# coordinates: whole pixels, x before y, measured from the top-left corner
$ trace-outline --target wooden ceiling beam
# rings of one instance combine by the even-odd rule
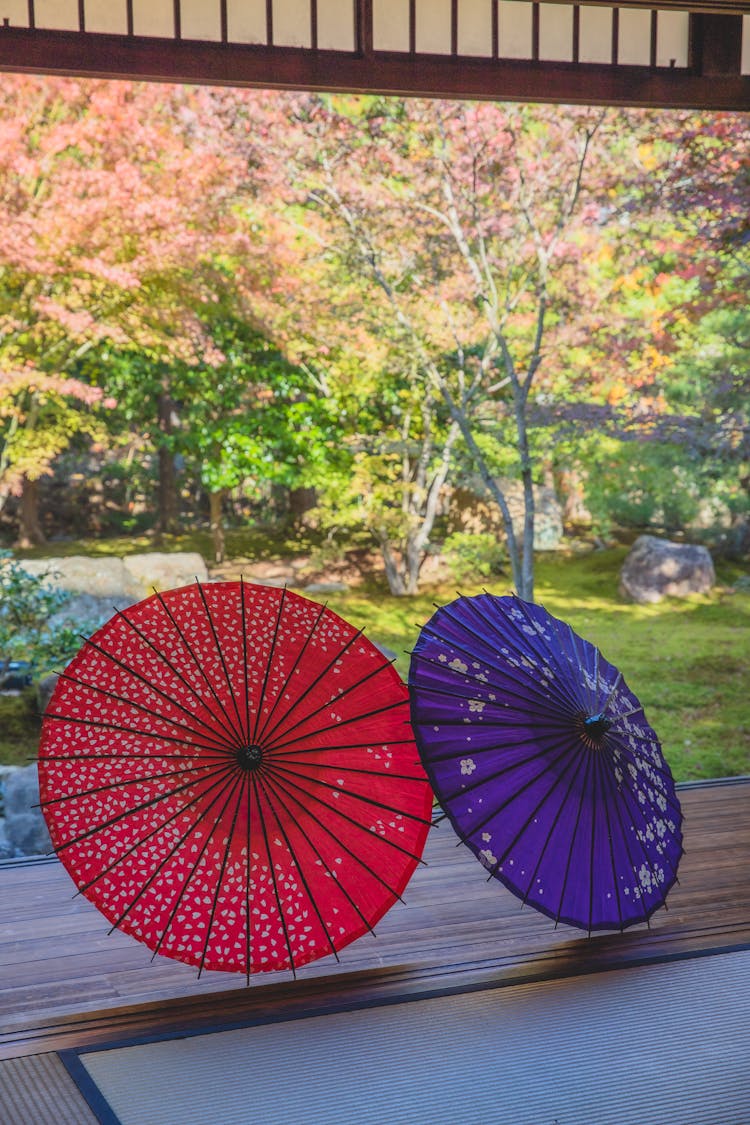
[[[692,15],[691,20],[691,65],[685,69],[466,58],[374,52],[367,41],[359,53],[244,45],[0,27],[0,71],[271,88],[584,104],[750,110],[750,77],[738,73],[742,18],[734,16]]]

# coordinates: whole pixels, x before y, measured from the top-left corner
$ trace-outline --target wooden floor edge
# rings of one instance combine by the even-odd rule
[[[725,927],[703,936],[704,945],[665,935],[665,941],[648,949],[637,947],[629,956],[621,950],[585,959],[579,957],[562,964],[559,952],[553,949],[514,959],[422,969],[418,974],[388,970],[354,973],[351,980],[340,976],[313,978],[300,989],[300,983],[201,995],[85,1013],[0,1034],[0,1061],[62,1050],[208,1033],[260,1023],[270,1023],[366,1007],[396,1004],[439,996],[573,978],[592,974],[750,950],[750,923],[729,932]]]

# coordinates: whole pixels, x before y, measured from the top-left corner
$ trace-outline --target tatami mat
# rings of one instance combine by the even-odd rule
[[[0,1122],[4,1125],[96,1125],[97,1119],[91,1111],[57,1055],[50,1053],[0,1062]]]
[[[748,1125],[750,1121],[750,950],[715,956],[437,998],[82,1054],[81,1061],[124,1125],[417,1125]]]

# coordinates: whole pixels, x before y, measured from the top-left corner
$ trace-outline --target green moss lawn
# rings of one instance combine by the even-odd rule
[[[745,571],[735,567],[719,567],[718,586],[712,594],[683,601],[667,601],[654,606],[637,606],[620,601],[617,591],[618,575],[625,548],[568,556],[540,556],[537,566],[537,598],[550,612],[569,621],[578,632],[599,646],[605,656],[622,670],[627,683],[643,703],[647,717],[659,735],[667,757],[678,780],[750,774],[750,585]],[[406,650],[414,644],[419,628],[433,612],[435,602],[442,604],[456,595],[453,587],[432,587],[413,599],[393,598],[381,586],[369,585],[326,598],[331,608],[398,654],[398,669],[406,676],[409,660]],[[0,762],[23,762],[35,752],[38,735],[29,695],[0,700]],[[507,593],[508,583],[501,578],[490,583],[464,584],[461,593],[478,593],[484,584],[497,593]],[[94,542],[68,545],[69,553],[93,553]],[[133,551],[133,540],[107,544],[110,553],[125,554],[124,543]],[[241,553],[246,557],[261,557],[244,538]],[[171,549],[186,549],[187,544],[177,541]],[[150,547],[136,541],[136,551]]]

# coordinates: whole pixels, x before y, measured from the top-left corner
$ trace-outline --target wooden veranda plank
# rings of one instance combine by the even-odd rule
[[[495,882],[488,884],[479,865],[445,825],[432,832],[425,855],[429,866],[417,870],[405,897],[378,925],[378,938],[366,936],[342,951],[340,966],[327,959],[301,969],[296,983],[286,973],[255,979],[249,988],[236,976],[207,972],[199,981],[194,969],[160,957],[151,965],[149,951],[124,934],[107,935],[107,923],[84,898],[72,899],[73,886],[57,861],[0,869],[0,1059],[135,1036],[317,1010],[331,1010],[342,1004],[372,1003],[527,980],[553,978],[673,957],[696,955],[750,945],[750,781],[688,788],[680,792],[685,815],[685,853],[680,870],[680,884],[670,893],[667,910],[656,913],[648,927],[588,938],[527,909]]]

